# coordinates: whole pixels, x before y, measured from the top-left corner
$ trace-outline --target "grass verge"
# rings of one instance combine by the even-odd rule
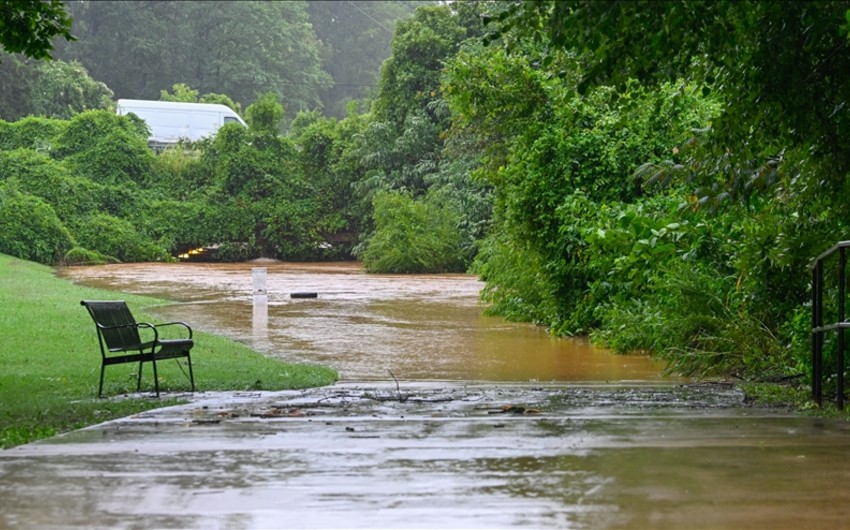
[[[66,431],[155,408],[175,404],[179,400],[134,397],[124,398],[123,394],[135,391],[137,364],[107,366],[104,396],[122,396],[121,399],[97,399],[100,366],[100,356],[94,324],[85,309],[78,303],[83,299],[126,299],[138,321],[158,322],[145,313],[145,308],[163,304],[163,300],[78,286],[55,276],[52,268],[0,254],[0,447],[7,448]],[[264,389],[279,390],[327,385],[337,380],[338,374],[334,370],[319,366],[287,363],[266,357],[240,344],[225,338],[196,331],[192,356],[197,391]],[[183,367],[175,361],[157,363],[161,391],[188,391],[189,385]],[[142,378],[142,390],[153,390],[152,368],[147,364]]]

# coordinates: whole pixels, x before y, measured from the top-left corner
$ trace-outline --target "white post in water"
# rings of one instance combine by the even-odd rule
[[[266,268],[252,268],[253,286],[253,317],[252,322],[253,326],[253,334],[255,338],[266,338],[268,333],[268,294],[266,284]]]
[[[267,295],[266,278],[267,268],[252,268],[253,285],[254,289],[253,293],[255,297],[258,295]]]

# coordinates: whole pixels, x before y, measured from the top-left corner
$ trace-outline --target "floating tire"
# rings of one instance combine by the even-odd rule
[[[317,298],[317,295],[318,296],[316,292],[294,292],[290,294],[290,297],[294,299],[304,299]]]

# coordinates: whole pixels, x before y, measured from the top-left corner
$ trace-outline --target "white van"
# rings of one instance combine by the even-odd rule
[[[155,147],[162,147],[176,143],[181,139],[195,141],[215,134],[222,125],[233,122],[248,127],[240,116],[226,105],[218,104],[173,102],[145,100],[119,99],[117,103],[117,114],[122,115],[133,113],[146,122],[152,132],[148,143]]]

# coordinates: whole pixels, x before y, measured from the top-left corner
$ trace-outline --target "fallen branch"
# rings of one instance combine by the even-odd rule
[[[407,397],[402,396],[400,389],[400,386],[398,381],[391,370],[388,370],[389,373],[393,380],[395,381],[397,389],[398,396],[398,400],[399,402],[403,402],[407,400]]]

